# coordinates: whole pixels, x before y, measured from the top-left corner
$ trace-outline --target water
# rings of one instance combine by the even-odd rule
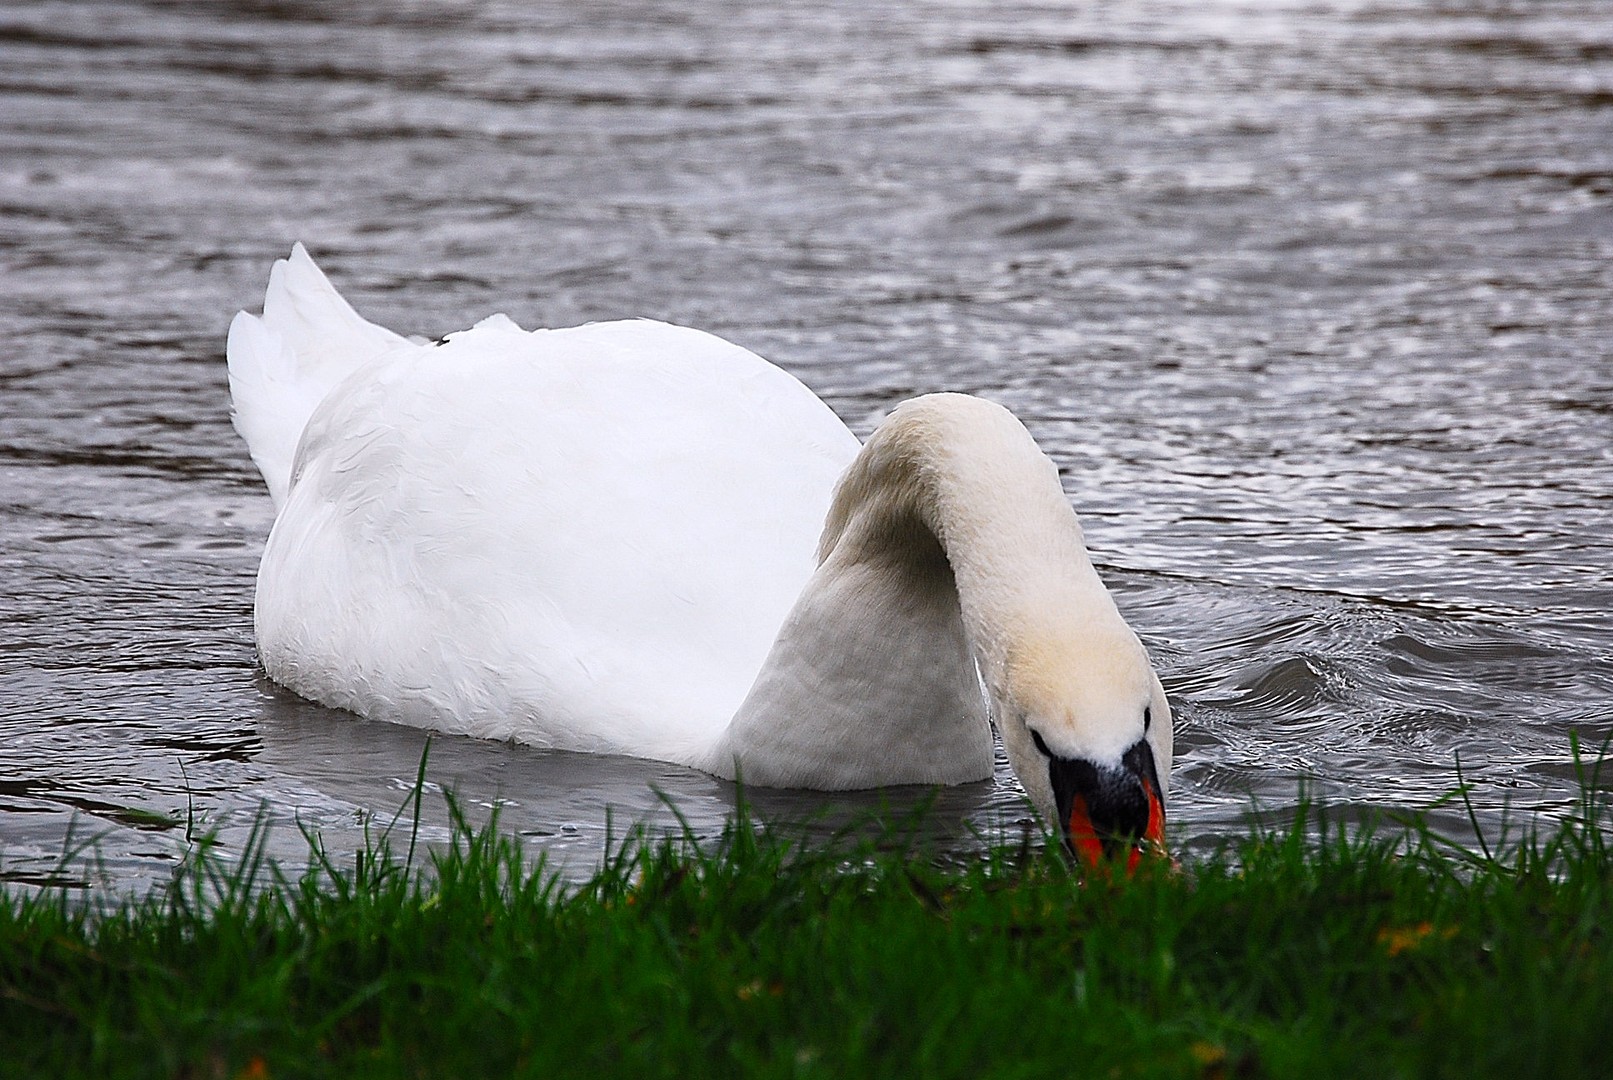
[[[499,309],[530,327],[642,314],[697,325],[741,342],[796,372],[862,434],[898,399],[939,388],[980,392],[1014,408],[1059,463],[1101,568],[1157,659],[1178,711],[1172,841],[1207,846],[1260,807],[1291,806],[1303,776],[1349,808],[1420,807],[1454,786],[1459,755],[1481,821],[1565,813],[1575,793],[1568,732],[1598,744],[1613,725],[1613,9],[1598,0],[1097,0],[1091,3],[809,1],[792,5],[279,0],[220,5],[13,0],[0,18],[0,875],[14,882],[73,881],[139,891],[169,875],[192,822],[237,844],[262,808],[291,859],[304,821],[340,850],[390,819],[414,778],[425,736],[300,703],[254,669],[250,597],[270,503],[229,422],[221,343],[232,312],[260,304],[269,262],[303,239],[361,311],[400,332],[437,336]],[[733,810],[731,786],[664,765],[438,738],[429,776],[479,810],[502,798],[508,823],[577,874],[598,860],[607,825],[673,822],[661,792],[705,835]],[[956,843],[1017,831],[1027,814],[1008,772],[940,795],[935,828]],[[756,793],[764,816],[879,807],[882,797]],[[97,839],[102,869],[57,866],[68,835]]]

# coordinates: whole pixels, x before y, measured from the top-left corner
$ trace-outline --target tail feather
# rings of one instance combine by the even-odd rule
[[[396,346],[408,344],[407,339],[363,319],[338,293],[300,244],[295,245],[289,259],[276,261],[271,272],[262,317],[238,312],[230,327],[227,350],[233,422],[264,478],[278,511],[287,498],[296,446],[311,414],[331,389],[359,367]]]

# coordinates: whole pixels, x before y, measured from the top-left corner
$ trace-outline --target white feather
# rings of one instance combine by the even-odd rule
[[[316,407],[340,381],[392,348],[411,344],[405,338],[361,318],[336,291],[299,242],[287,260],[277,260],[272,269],[262,318],[238,312],[230,327],[227,352],[234,425],[247,444],[278,508],[283,506],[298,438]]]
[[[989,777],[993,752],[977,664],[1011,759],[1039,809],[1050,815],[1053,797],[1027,725],[1065,753],[1108,764],[1143,736],[1144,708],[1154,710],[1149,738],[1163,779],[1170,767],[1170,712],[1145,654],[1095,574],[1053,467],[1007,410],[964,395],[933,395],[901,406],[863,448],[833,413],[795,378],[741,347],[692,329],[641,320],[528,332],[499,315],[433,345],[415,345],[358,317],[299,248],[273,272],[264,317],[237,316],[228,345],[235,419],[280,508],[259,571],[255,623],[267,673],[300,694],[362,715],[484,737],[674,761],[763,784],[839,788]]]

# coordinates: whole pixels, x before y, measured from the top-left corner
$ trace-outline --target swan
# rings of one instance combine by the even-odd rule
[[[1139,854],[1162,844],[1172,745],[1171,709],[1146,653],[1096,574],[1055,467],[1007,409],[976,397],[942,392],[901,403],[862,445],[829,408],[794,377],[743,348],[698,330],[640,319],[528,332],[501,314],[433,343],[405,339],[358,316],[299,244],[272,268],[262,316],[236,314],[226,344],[233,417],[277,509],[257,575],[254,622],[260,660],[269,677],[304,697],[373,719],[540,746],[665,760],[756,785],[830,790],[985,780],[994,770],[990,716],[1031,805],[1083,859]]]

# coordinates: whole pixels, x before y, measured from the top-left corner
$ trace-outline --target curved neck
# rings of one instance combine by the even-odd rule
[[[1078,520],[1065,497],[1056,468],[1013,415],[997,405],[964,395],[942,394],[917,399],[894,411],[844,477],[829,516],[819,556],[848,543],[861,547],[878,543],[895,514],[908,514],[922,522],[944,551],[955,578],[962,620],[983,677],[997,707],[1034,711],[1071,699],[1075,674],[1090,667],[1085,659],[1117,648],[1139,647],[1089,560]]]
[[[820,566],[787,619],[756,682],[717,749],[713,770],[757,783],[849,788],[872,782],[953,782],[990,776],[992,748],[975,664],[997,708],[1024,711],[1068,692],[1071,645],[1118,636],[1134,641],[1087,558],[1078,523],[1063,494],[1055,468],[1015,418],[1000,407],[972,397],[943,393],[901,405],[872,436],[839,484],[819,547]]]

